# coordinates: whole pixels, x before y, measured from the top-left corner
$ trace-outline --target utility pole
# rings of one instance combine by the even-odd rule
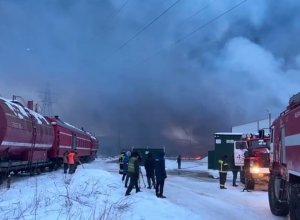
[[[52,100],[52,96],[50,84],[48,83],[46,86],[45,91],[41,94],[42,98],[41,103],[42,103],[41,108],[41,114],[44,115],[49,116],[53,116],[52,107],[53,102]]]
[[[269,132],[271,135],[271,112],[267,109],[268,116],[269,124]]]

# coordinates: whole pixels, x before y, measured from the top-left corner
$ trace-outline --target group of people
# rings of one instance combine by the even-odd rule
[[[77,151],[72,149],[73,150],[67,151],[65,151],[63,156],[64,170],[64,174],[68,174],[67,173],[71,174],[75,173],[77,166],[78,163],[80,163],[80,160],[79,160]]]
[[[219,175],[220,185],[220,189],[227,189],[225,186],[226,181],[227,177],[227,172],[229,168],[228,158],[227,155],[225,155],[218,161],[219,165]],[[231,168],[233,175],[233,180],[232,185],[235,187],[237,187],[236,181],[239,170],[240,172],[240,168],[239,166],[235,166],[234,159],[235,158],[232,158],[231,163]]]
[[[146,188],[150,189],[153,187],[155,190],[157,198],[166,198],[163,193],[165,180],[167,177],[166,173],[165,166],[164,152],[158,153],[157,158],[153,158],[152,152],[146,152],[145,164],[144,164],[146,172],[147,181],[148,187]],[[139,153],[135,151],[131,152],[127,151],[124,156],[123,161],[123,172],[122,181],[126,180],[125,181],[125,186],[127,189],[124,196],[129,196],[133,188],[135,188],[137,193],[141,192],[140,187],[138,183],[139,181],[140,175],[143,175],[140,169],[140,164],[142,159]],[[127,184],[129,180],[129,185]]]

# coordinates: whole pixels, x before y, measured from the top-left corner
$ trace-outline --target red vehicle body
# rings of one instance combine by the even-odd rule
[[[241,181],[245,184],[245,189],[254,189],[257,181],[269,181],[270,153],[270,137],[264,134],[264,130],[260,130],[259,135],[249,134],[245,135],[242,140],[235,143],[235,165],[242,167],[241,177]]]
[[[48,158],[59,165],[63,163],[62,159],[64,152],[72,149],[77,151],[79,157],[81,161],[86,162],[90,160],[91,158],[95,158],[96,154],[97,146],[97,142],[96,138],[89,133],[81,129],[79,129],[63,121],[57,116],[53,118],[47,117],[45,118],[50,122],[53,127],[54,133],[54,139],[52,147],[48,152]]]
[[[271,147],[273,147],[273,160],[271,168],[271,176],[268,191],[270,208],[272,213],[279,216],[284,216],[290,213],[290,220],[300,220],[300,92],[290,98],[289,104],[284,112],[282,112],[278,118],[273,122],[272,127]]]
[[[53,118],[49,117],[45,117],[24,106],[18,102],[0,98],[0,183],[2,182],[2,178],[8,175],[11,171],[15,172],[24,171],[31,173],[31,174],[37,170],[42,170],[47,167],[51,169],[59,167],[63,162],[63,153],[67,150],[75,149],[78,153],[78,157],[82,162],[86,162],[95,158],[97,153],[98,143],[97,139],[89,133],[64,122],[57,117]]]

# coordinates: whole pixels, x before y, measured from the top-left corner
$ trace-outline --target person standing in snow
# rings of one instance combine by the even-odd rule
[[[67,174],[68,168],[69,164],[68,166],[68,153],[70,152],[66,151],[65,151],[63,155],[63,160],[64,174]]]
[[[78,165],[81,164],[82,164],[80,160],[79,159],[77,150],[74,151],[75,155],[74,158],[75,166],[74,164],[74,169],[73,173],[75,173],[76,170]]]
[[[136,189],[136,193],[141,192],[138,185],[139,171],[139,156],[137,152],[132,152],[132,155],[130,159],[129,158],[128,167],[128,173],[130,177],[130,182],[125,194],[125,196],[131,195],[130,194],[130,193],[134,186]]]
[[[119,174],[123,174],[123,164],[124,166],[123,162],[125,155],[126,152],[124,152],[122,151],[119,157]]]
[[[228,164],[227,159],[227,155],[224,155],[221,160],[217,161],[219,162],[219,173],[220,185],[220,189],[228,189],[225,186],[225,184],[227,176]]]
[[[165,180],[167,177],[166,173],[165,166],[164,152],[160,152],[158,155],[158,158],[155,159],[154,168],[156,180],[156,196],[159,198],[165,198],[167,197],[163,195],[164,185]]]
[[[123,161],[123,170],[122,183],[125,179],[125,186],[127,189],[128,185],[129,176],[128,173],[128,165],[129,159],[131,155],[131,152],[129,151],[128,150],[125,154]]]
[[[233,175],[233,186],[236,187],[238,186],[236,183],[237,176],[239,171],[240,171],[240,166],[236,166],[235,163],[234,158],[234,154],[231,161],[231,167]]]
[[[178,165],[178,169],[181,169],[181,155],[178,155],[177,160],[176,160]]]
[[[76,151],[72,150],[68,153],[68,158],[69,172],[67,173],[72,174],[75,172],[75,162],[76,158],[74,157],[76,157],[75,152]]]
[[[148,186],[147,188],[150,189],[151,189],[151,188],[153,184],[154,189],[155,188],[155,184],[154,171],[154,160],[151,153],[150,151],[147,155],[147,158],[145,160],[145,167],[147,180]],[[152,185],[151,185],[151,181],[152,181]]]

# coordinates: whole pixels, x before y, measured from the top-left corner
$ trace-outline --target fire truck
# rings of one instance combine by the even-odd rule
[[[281,216],[285,216],[289,213],[291,220],[300,220],[300,92],[297,94],[292,96],[289,101],[289,104],[286,108],[273,123],[271,127],[271,146],[273,149],[273,161],[271,165],[270,172],[271,172],[268,190],[269,203],[271,211],[274,215]]]
[[[241,140],[235,142],[234,147],[234,162],[236,166],[242,166],[241,175],[241,182],[245,184],[245,189],[249,190],[253,190],[255,187],[255,185],[258,181],[267,183],[269,179],[270,155],[270,136],[265,134],[264,129],[260,129],[258,134],[249,134],[243,135]]]

